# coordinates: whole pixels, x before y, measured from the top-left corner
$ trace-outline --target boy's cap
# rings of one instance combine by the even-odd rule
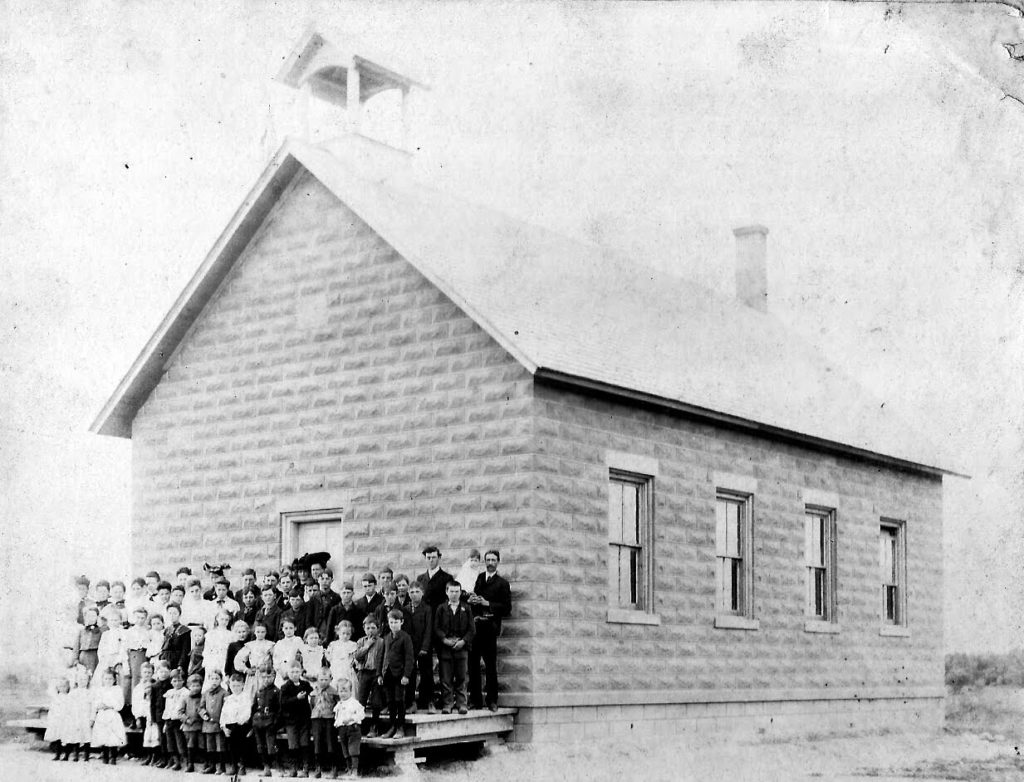
[[[341,589],[344,590],[354,591],[353,585],[351,581],[346,581],[341,584]]]
[[[377,582],[376,576],[372,572],[368,572],[363,575],[361,580],[370,583],[376,584]]]

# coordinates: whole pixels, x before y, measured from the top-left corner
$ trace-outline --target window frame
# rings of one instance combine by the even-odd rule
[[[907,598],[907,566],[906,521],[882,516],[879,521],[879,536],[880,550],[879,571],[881,591],[879,610],[880,632],[884,635],[908,635]],[[892,573],[894,581],[887,583],[882,577],[881,547],[883,534],[887,534],[893,545]],[[887,587],[895,590],[894,610],[895,616],[893,620],[888,619],[887,604],[885,591]]]
[[[804,573],[805,593],[804,602],[805,632],[838,632],[838,582],[837,575],[838,529],[836,508],[814,503],[806,503],[804,507]],[[811,556],[814,532],[810,528],[812,518],[819,521],[822,534],[819,546],[822,555],[820,565]],[[816,581],[811,575],[816,571],[822,571],[821,585],[824,590],[821,601],[823,614],[816,613]]]
[[[658,471],[657,461],[646,457],[609,451],[606,457],[606,489],[609,501],[607,524],[608,587],[607,596],[607,622],[615,623],[660,625],[661,621],[655,610],[654,568],[655,554],[655,482]],[[612,488],[615,483],[637,487],[637,542],[623,540],[621,533],[621,518],[618,522],[620,535],[613,534],[611,512]],[[636,604],[624,605],[619,602],[619,552],[624,546],[637,551]]]
[[[754,602],[754,538],[756,519],[755,496],[757,492],[757,479],[716,473],[715,478],[715,626],[724,629],[761,629],[761,621],[755,617]],[[742,510],[742,517],[739,521],[740,527],[737,537],[741,577],[741,604],[734,610],[726,607],[724,585],[724,559],[738,559],[721,553],[728,548],[728,528],[725,529],[726,541],[721,540],[722,529],[719,523],[719,502],[739,504]]]

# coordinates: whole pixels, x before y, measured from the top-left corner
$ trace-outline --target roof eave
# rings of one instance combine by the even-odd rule
[[[736,416],[672,399],[571,374],[545,367],[538,367],[534,373],[537,379],[640,402],[668,409],[742,430],[751,431],[777,439],[798,443],[820,450],[847,455],[888,466],[938,477],[946,475],[970,479],[970,475],[952,469],[926,464],[868,450],[842,443]]]
[[[282,192],[297,172],[300,165],[292,154],[290,140],[286,140],[233,216],[200,266],[88,429],[93,433],[131,439],[133,419],[162,376],[165,364],[200,313],[212,297],[240,254],[260,227]]]

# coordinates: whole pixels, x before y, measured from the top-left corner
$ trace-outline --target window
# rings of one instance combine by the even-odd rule
[[[905,584],[906,574],[905,525],[902,521],[882,520],[880,525],[879,544],[879,557],[881,584],[881,617],[883,625],[888,626],[902,627],[906,625]]]
[[[738,493],[719,488],[715,494],[715,550],[717,565],[717,587],[716,626],[744,629],[758,629],[754,620],[754,536],[753,523],[754,495]]]
[[[654,475],[621,468],[613,465],[656,470],[656,462],[638,457],[630,458],[623,454],[617,459],[609,457],[608,487],[609,559],[609,577],[608,621],[632,623],[657,624],[661,621],[654,613],[653,584],[654,496]]]
[[[835,510],[831,509],[807,506],[805,515],[806,615],[811,622],[836,623],[836,575],[835,571],[836,539]]]

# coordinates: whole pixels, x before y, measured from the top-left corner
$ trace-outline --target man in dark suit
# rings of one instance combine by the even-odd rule
[[[441,553],[436,546],[430,545],[423,549],[422,553],[427,563],[427,571],[416,578],[422,585],[424,594],[422,600],[434,610],[446,601],[446,586],[453,576],[442,569],[440,565]]]
[[[484,662],[486,672],[484,705],[492,711],[497,710],[498,682],[496,669],[497,639],[500,635],[502,618],[509,616],[511,605],[510,585],[503,577],[497,574],[497,568],[500,561],[500,553],[493,548],[484,554],[485,572],[479,574],[468,600],[475,618],[475,639],[469,650],[468,668],[470,708],[482,708],[481,699],[480,662]]]

